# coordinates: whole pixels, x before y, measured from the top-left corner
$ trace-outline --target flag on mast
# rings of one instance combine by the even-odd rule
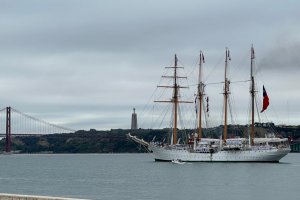
[[[198,104],[197,97],[195,97],[195,111],[197,115],[198,111],[197,112],[198,108],[197,110]]]
[[[209,97],[207,95],[206,100],[207,106],[206,109],[207,115],[209,118]]]
[[[263,107],[261,111],[262,112],[266,110],[269,105],[269,98],[265,89],[263,85]]]
[[[230,52],[228,49],[228,54],[227,54],[229,61],[231,61]]]
[[[255,54],[253,46],[251,48],[251,59],[254,59],[255,58]]]

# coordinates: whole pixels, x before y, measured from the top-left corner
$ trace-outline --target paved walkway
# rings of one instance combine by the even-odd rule
[[[66,198],[58,197],[41,196],[26,195],[12,194],[10,194],[0,193],[0,199],[3,200],[85,200],[83,199]]]

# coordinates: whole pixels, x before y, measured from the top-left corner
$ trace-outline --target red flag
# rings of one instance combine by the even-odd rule
[[[262,112],[266,110],[269,105],[269,98],[265,89],[263,85],[263,107],[261,111]]]

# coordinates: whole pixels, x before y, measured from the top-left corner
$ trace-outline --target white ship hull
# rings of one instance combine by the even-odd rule
[[[165,161],[180,160],[188,162],[277,162],[286,155],[290,152],[290,148],[277,148],[258,150],[251,149],[247,150],[233,150],[227,151],[223,150],[213,153],[208,153],[192,152],[188,150],[182,149],[175,149],[158,146],[150,144],[148,148],[153,152],[154,157],[156,161]]]

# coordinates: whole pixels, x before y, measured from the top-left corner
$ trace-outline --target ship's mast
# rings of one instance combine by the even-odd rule
[[[224,114],[224,143],[226,146],[227,134],[227,114],[228,104],[229,88],[230,81],[228,80],[227,75],[228,62],[230,59],[230,53],[228,49],[226,48],[225,64],[225,68],[224,83]]]
[[[204,57],[202,51],[200,51],[200,56],[199,69],[198,86],[197,96],[199,104],[198,115],[198,141],[200,141],[202,137],[202,108],[203,102],[204,90],[204,86],[205,86],[203,82],[202,81],[202,66],[204,61]]]
[[[250,93],[251,95],[251,126],[250,139],[250,143],[252,147],[254,144],[254,111],[255,113],[254,108],[255,92],[255,85],[253,72],[254,58],[255,58],[254,53],[254,49],[252,45],[251,50],[251,73],[250,71],[251,85]]]
[[[178,83],[178,79],[182,78],[186,79],[188,77],[182,76],[178,76],[177,73],[178,73],[177,70],[179,68],[184,68],[182,67],[178,67],[177,64],[178,60],[176,54],[175,55],[174,67],[165,67],[168,68],[172,68],[174,69],[174,73],[173,76],[162,76],[162,78],[172,78],[173,80],[173,85],[171,86],[159,86],[157,87],[172,88],[173,90],[173,95],[171,100],[167,101],[155,101],[153,102],[168,103],[172,103],[173,105],[173,109],[174,113],[173,118],[173,140],[171,140],[172,145],[173,144],[177,144],[177,131],[178,111],[178,107],[179,103],[192,103],[194,102],[187,101],[183,101],[179,100],[179,89],[182,88],[187,88],[189,87],[180,86]]]
[[[173,136],[173,144],[176,144],[177,142],[177,120],[178,104],[178,90],[179,88],[177,82],[177,60],[178,62],[177,57],[175,53],[174,71],[174,82],[173,95],[173,99],[172,99],[174,107],[174,119]]]

